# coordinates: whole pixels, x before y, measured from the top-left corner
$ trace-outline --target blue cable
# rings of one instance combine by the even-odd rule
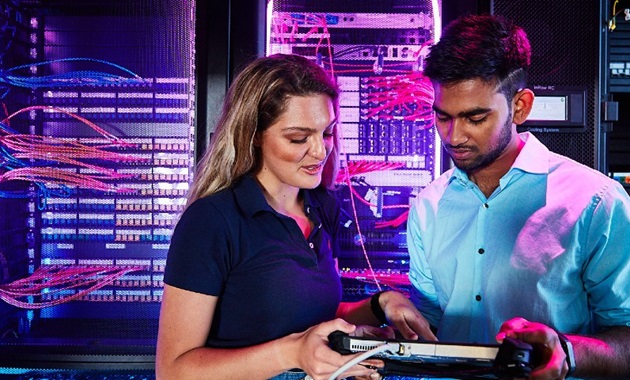
[[[0,98],[4,98],[9,93],[9,88],[7,85],[34,89],[45,87],[64,87],[82,85],[93,85],[130,84],[141,84],[146,82],[137,74],[126,68],[111,62],[97,59],[85,58],[66,58],[16,66],[6,70],[0,70],[0,87],[5,90],[0,94]],[[27,77],[23,76],[11,75],[12,72],[27,68],[63,62],[77,62],[79,61],[101,63],[118,69],[130,75],[132,77],[126,77],[119,75],[105,72],[89,70],[82,70],[52,75]]]
[[[125,72],[138,79],[142,79],[139,75],[124,67],[111,62],[97,59],[89,58],[65,58],[47,61],[46,61],[18,66],[6,70],[6,72],[17,70],[24,68],[29,68],[33,66],[49,65],[50,64],[62,62],[80,61],[84,61],[102,63],[106,65],[112,66],[121,70]]]

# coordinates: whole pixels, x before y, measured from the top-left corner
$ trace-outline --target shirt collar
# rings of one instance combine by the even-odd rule
[[[511,170],[515,169],[519,169],[525,172],[536,174],[547,174],[549,171],[549,163],[548,159],[549,151],[547,147],[543,144],[530,132],[526,132],[518,134],[525,142],[525,144],[512,166]]]
[[[548,156],[549,152],[548,148],[543,144],[530,132],[524,132],[519,134],[520,137],[525,143],[522,149],[509,171],[504,177],[510,175],[514,170],[518,170],[533,174],[547,174],[549,170]],[[456,179],[466,182],[469,182],[468,174],[456,167],[453,169],[453,174],[449,180],[451,182]]]
[[[272,209],[266,200],[262,191],[255,178],[250,174],[246,174],[233,185],[233,191],[235,195],[236,201],[240,208],[249,216],[251,216],[260,211],[272,211]]]
[[[272,207],[267,202],[260,186],[252,174],[248,174],[244,176],[234,184],[233,189],[238,205],[246,214],[250,216],[260,211],[273,211]],[[320,204],[317,198],[313,196],[309,190],[300,190],[302,191],[304,198],[305,211],[309,207],[319,208]]]

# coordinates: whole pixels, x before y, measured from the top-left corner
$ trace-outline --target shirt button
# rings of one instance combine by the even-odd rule
[[[314,249],[314,245],[311,241],[311,243],[309,243],[309,247],[312,249]]]
[[[482,298],[481,295],[476,295],[475,297],[476,301],[481,301]]]
[[[479,254],[484,254],[485,252],[486,251],[482,248],[481,247],[478,251]]]
[[[486,203],[485,204],[484,202],[483,207],[487,209],[489,208],[489,205]]]

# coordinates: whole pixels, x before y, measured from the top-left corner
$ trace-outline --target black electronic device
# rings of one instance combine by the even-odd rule
[[[586,89],[577,87],[540,86],[534,85],[533,90],[535,94],[534,104],[527,120],[518,128],[534,132],[585,132],[587,122],[586,117]]]
[[[329,344],[332,349],[342,354],[352,354],[374,350],[374,354],[369,357],[384,360],[385,366],[378,371],[383,375],[397,375],[428,378],[488,379],[513,378],[527,378],[533,367],[533,350],[532,346],[524,342],[506,337],[502,344],[479,344],[401,340],[397,339],[389,340],[374,338],[354,337],[340,331],[335,331],[329,335]]]

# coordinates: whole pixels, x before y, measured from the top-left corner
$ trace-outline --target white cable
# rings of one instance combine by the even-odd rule
[[[332,374],[329,380],[336,380],[337,377],[346,371],[351,367],[370,357],[382,352],[389,350],[397,350],[400,344],[396,343],[385,343],[370,350],[364,352],[360,355],[347,362],[336,371]]]

